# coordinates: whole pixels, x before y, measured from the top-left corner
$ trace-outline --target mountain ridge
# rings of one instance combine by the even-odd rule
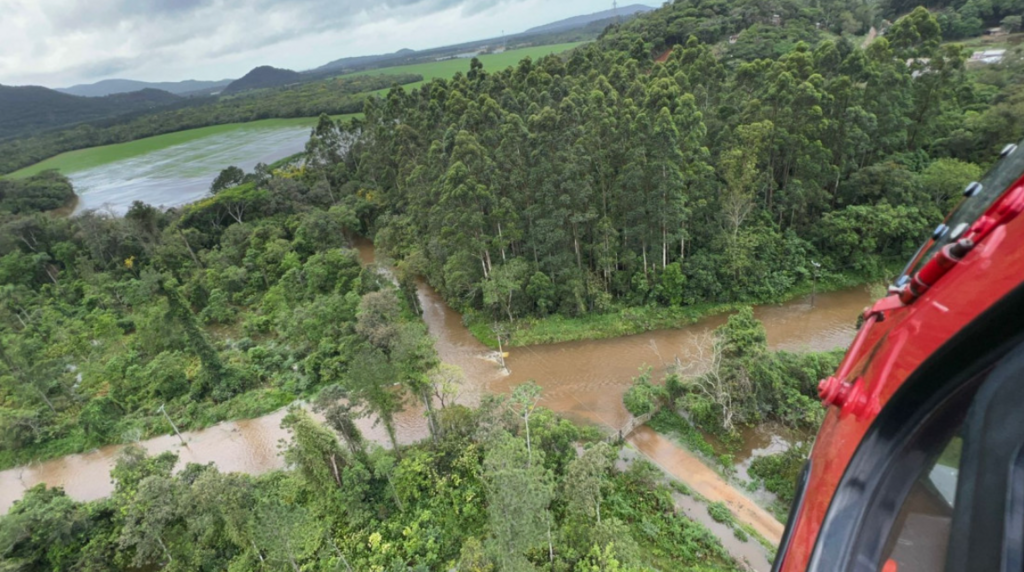
[[[529,35],[541,33],[549,33],[567,30],[584,26],[590,23],[620,17],[627,18],[637,14],[652,11],[657,8],[642,4],[634,4],[627,6],[568,18],[528,29],[519,35]]]
[[[150,82],[118,78],[114,78],[86,84],[79,84],[64,88],[57,88],[53,90],[66,94],[85,97],[99,97],[139,91],[146,89],[155,89],[177,95],[184,95],[197,91],[213,89],[226,86],[231,83],[232,79],[224,79],[215,81],[193,80],[187,80],[171,82]]]
[[[301,73],[292,70],[264,65],[256,67],[240,78],[233,81],[224,88],[221,93],[226,95],[238,93],[247,90],[281,86],[302,81],[304,79]]]
[[[65,127],[85,122],[107,118],[136,111],[164,106],[180,101],[181,97],[165,91],[150,89],[101,97],[87,97],[71,95],[41,86],[0,86],[0,140],[36,131]]]

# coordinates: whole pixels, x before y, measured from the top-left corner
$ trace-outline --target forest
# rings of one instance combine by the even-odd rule
[[[153,89],[145,89],[135,92],[91,98],[75,96],[37,86],[0,86],[0,141],[26,136],[39,131],[60,128],[88,121],[96,121],[124,114],[165,107],[181,100],[176,95]]]
[[[420,81],[424,78],[414,74],[371,75],[331,78],[284,87],[253,90],[230,96],[214,97],[174,98],[176,102],[155,110],[123,113],[116,117],[79,125],[59,131],[49,131],[0,142],[0,174],[9,173],[66,151],[130,141],[146,137],[201,127],[274,118],[314,117],[322,113],[336,115],[360,112],[367,92]],[[35,125],[31,132],[38,131],[40,125]],[[96,98],[74,98],[89,101]],[[58,93],[59,97],[72,98]],[[120,94],[111,98],[124,97]]]
[[[771,301],[815,279],[869,281],[889,277],[958,198],[964,185],[979,176],[1004,144],[1020,137],[1004,106],[1019,100],[1019,83],[1007,81],[1003,87],[975,82],[964,70],[965,54],[955,45],[941,44],[941,30],[930,12],[916,9],[863,50],[844,39],[825,39],[813,46],[799,42],[784,56],[747,62],[724,61],[694,36],[672,49],[664,63],[651,61],[658,44],[643,39],[655,29],[686,30],[696,3],[680,1],[607,33],[603,42],[579,48],[566,59],[552,57],[493,72],[474,64],[466,74],[366,102],[364,120],[314,133],[313,142],[337,140],[340,132],[359,132],[350,153],[324,171],[324,181],[363,204],[363,230],[411,271],[425,275],[453,307],[491,323],[556,315],[570,317],[648,306],[672,308],[708,302]],[[1019,78],[1019,53],[1001,72]]]
[[[438,436],[418,445],[393,451],[367,446],[353,435],[343,447],[333,429],[315,422],[303,409],[293,409],[284,421],[292,436],[283,453],[295,470],[256,477],[220,473],[213,465],[190,465],[173,474],[176,457],[172,452],[149,458],[138,446],[125,448],[112,474],[117,486],[112,497],[89,503],[75,502],[58,489],[33,488],[0,522],[0,565],[10,570],[135,570],[149,566],[171,571],[216,570],[359,570],[398,571],[457,570],[469,572],[547,570],[600,572],[634,572],[657,570],[731,571],[740,569],[706,528],[673,511],[673,491],[661,483],[661,471],[643,460],[618,469],[618,450],[597,438],[594,431],[576,427],[514,394],[511,400],[493,400],[477,411],[454,405],[439,411]],[[522,437],[528,427],[532,439]]]
[[[322,114],[300,159],[246,174],[227,169],[207,199],[166,211],[136,202],[123,218],[92,212],[69,218],[43,213],[73,198],[66,180],[54,173],[0,186],[0,468],[167,433],[163,410],[184,430],[256,416],[304,399],[328,421],[324,427],[296,408],[285,421],[292,435],[284,456],[293,470],[252,477],[192,465],[175,474],[173,456],[150,458],[129,447],[114,474],[117,489],[111,498],[80,504],[56,489],[35,488],[0,521],[0,566],[26,570],[175,569],[360,570],[728,570],[736,566],[706,529],[677,514],[659,473],[641,463],[625,469],[598,435],[537,408],[535,385],[469,410],[450,401],[461,376],[440,363],[420,316],[414,280],[423,275],[466,319],[514,340],[536,322],[631,314],[667,314],[710,303],[745,304],[779,299],[808,286],[887,280],[1006,143],[1019,139],[1024,99],[1021,51],[982,71],[968,71],[963,49],[946,43],[936,15],[916,8],[864,48],[818,23],[829,7],[743,2],[730,9],[714,1],[685,0],[608,29],[595,44],[502,70],[487,70],[474,60],[465,74],[363,101],[364,118],[339,123]],[[836,355],[770,353],[753,315],[741,309],[713,339],[719,367],[700,377],[649,381],[626,402],[632,412],[656,401],[712,434],[767,420],[810,429],[819,421],[812,382],[835,365]],[[162,123],[152,116],[0,147],[8,168],[34,153],[160,131]],[[270,94],[326,113],[357,99],[341,80],[329,90]],[[394,417],[412,406],[423,407],[430,433],[422,443],[399,446]],[[751,470],[782,496],[799,450]],[[394,262],[391,269],[362,265],[351,245],[356,236],[370,237]],[[360,417],[383,426],[390,450],[369,445],[353,428]],[[224,113],[255,114],[260,99],[224,99]],[[191,118],[186,107],[165,117],[169,127]],[[737,51],[715,44],[738,32]]]

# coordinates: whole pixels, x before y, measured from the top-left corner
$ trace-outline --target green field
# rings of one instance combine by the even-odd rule
[[[458,72],[468,72],[470,64],[470,59],[460,58],[435,62],[414,64],[356,72],[348,75],[358,75],[401,74],[406,73],[419,74],[425,77],[423,81],[402,86],[407,90],[416,88],[433,79],[440,78],[449,78]],[[481,55],[478,58],[484,66],[484,70],[495,71],[515,65],[525,57],[530,57],[535,60],[546,55],[568,51],[587,42],[576,42],[570,43],[539,46],[506,51],[500,54]],[[389,90],[380,90],[372,93],[385,93]]]
[[[228,124],[205,127],[150,137],[129,142],[77,150],[61,154],[7,175],[12,178],[21,178],[30,176],[44,170],[55,169],[67,174],[127,159],[174,146],[192,142],[201,138],[233,132],[245,128],[265,128],[269,129],[302,126],[311,126],[316,123],[316,118],[293,118],[289,119],[270,119],[253,122]],[[348,118],[362,114],[337,116],[335,118]]]

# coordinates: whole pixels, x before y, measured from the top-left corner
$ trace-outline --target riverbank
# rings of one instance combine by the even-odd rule
[[[815,288],[818,295],[862,286],[869,289],[872,282],[859,275],[839,274],[818,282],[816,287],[810,283],[802,284],[773,299],[741,302],[696,304],[677,308],[660,306],[626,307],[613,312],[568,318],[558,315],[541,318],[527,318],[517,321],[513,327],[509,339],[503,341],[503,347],[519,347],[577,341],[606,339],[638,334],[651,331],[676,329],[692,325],[709,317],[731,313],[744,306],[781,304],[810,295]],[[468,315],[467,327],[480,342],[492,349],[498,349],[498,343],[492,327],[492,322],[480,314]]]
[[[62,437],[16,450],[0,450],[0,471],[85,453],[106,447],[119,446],[135,441],[152,439],[173,435],[171,427],[162,413],[154,411],[146,415],[137,415],[121,419],[124,429],[116,438],[98,441],[89,438],[81,427]],[[274,388],[258,388],[219,404],[198,403],[187,406],[171,404],[167,406],[167,414],[173,419],[179,430],[191,432],[199,432],[225,422],[253,419],[271,414],[290,404],[307,396],[293,394]]]

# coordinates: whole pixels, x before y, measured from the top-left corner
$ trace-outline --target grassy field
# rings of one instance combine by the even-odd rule
[[[1004,48],[1005,49],[1011,48],[1024,42],[1024,33],[1011,34],[996,36],[982,36],[954,41],[946,43],[953,44],[960,44],[966,48],[975,51]]]
[[[423,81],[402,86],[407,90],[414,89],[433,79],[440,78],[449,78],[459,71],[464,73],[469,70],[470,60],[463,58],[435,62],[415,64],[385,68],[362,71],[347,75],[357,75],[402,74],[406,73],[419,74],[425,77]],[[506,51],[500,54],[480,55],[479,59],[484,66],[484,70],[495,71],[515,65],[524,58],[529,57],[535,60],[546,55],[568,51],[587,42],[576,42],[570,43],[539,46]],[[373,93],[387,93],[386,89]]]
[[[139,156],[178,145],[189,143],[202,138],[229,133],[243,129],[270,129],[314,125],[317,118],[294,118],[292,119],[270,119],[253,122],[228,124],[205,127],[150,137],[129,142],[77,150],[61,154],[7,175],[12,178],[23,178],[48,169],[56,169],[66,174],[91,168]],[[336,118],[348,118],[361,114],[336,116]]]

